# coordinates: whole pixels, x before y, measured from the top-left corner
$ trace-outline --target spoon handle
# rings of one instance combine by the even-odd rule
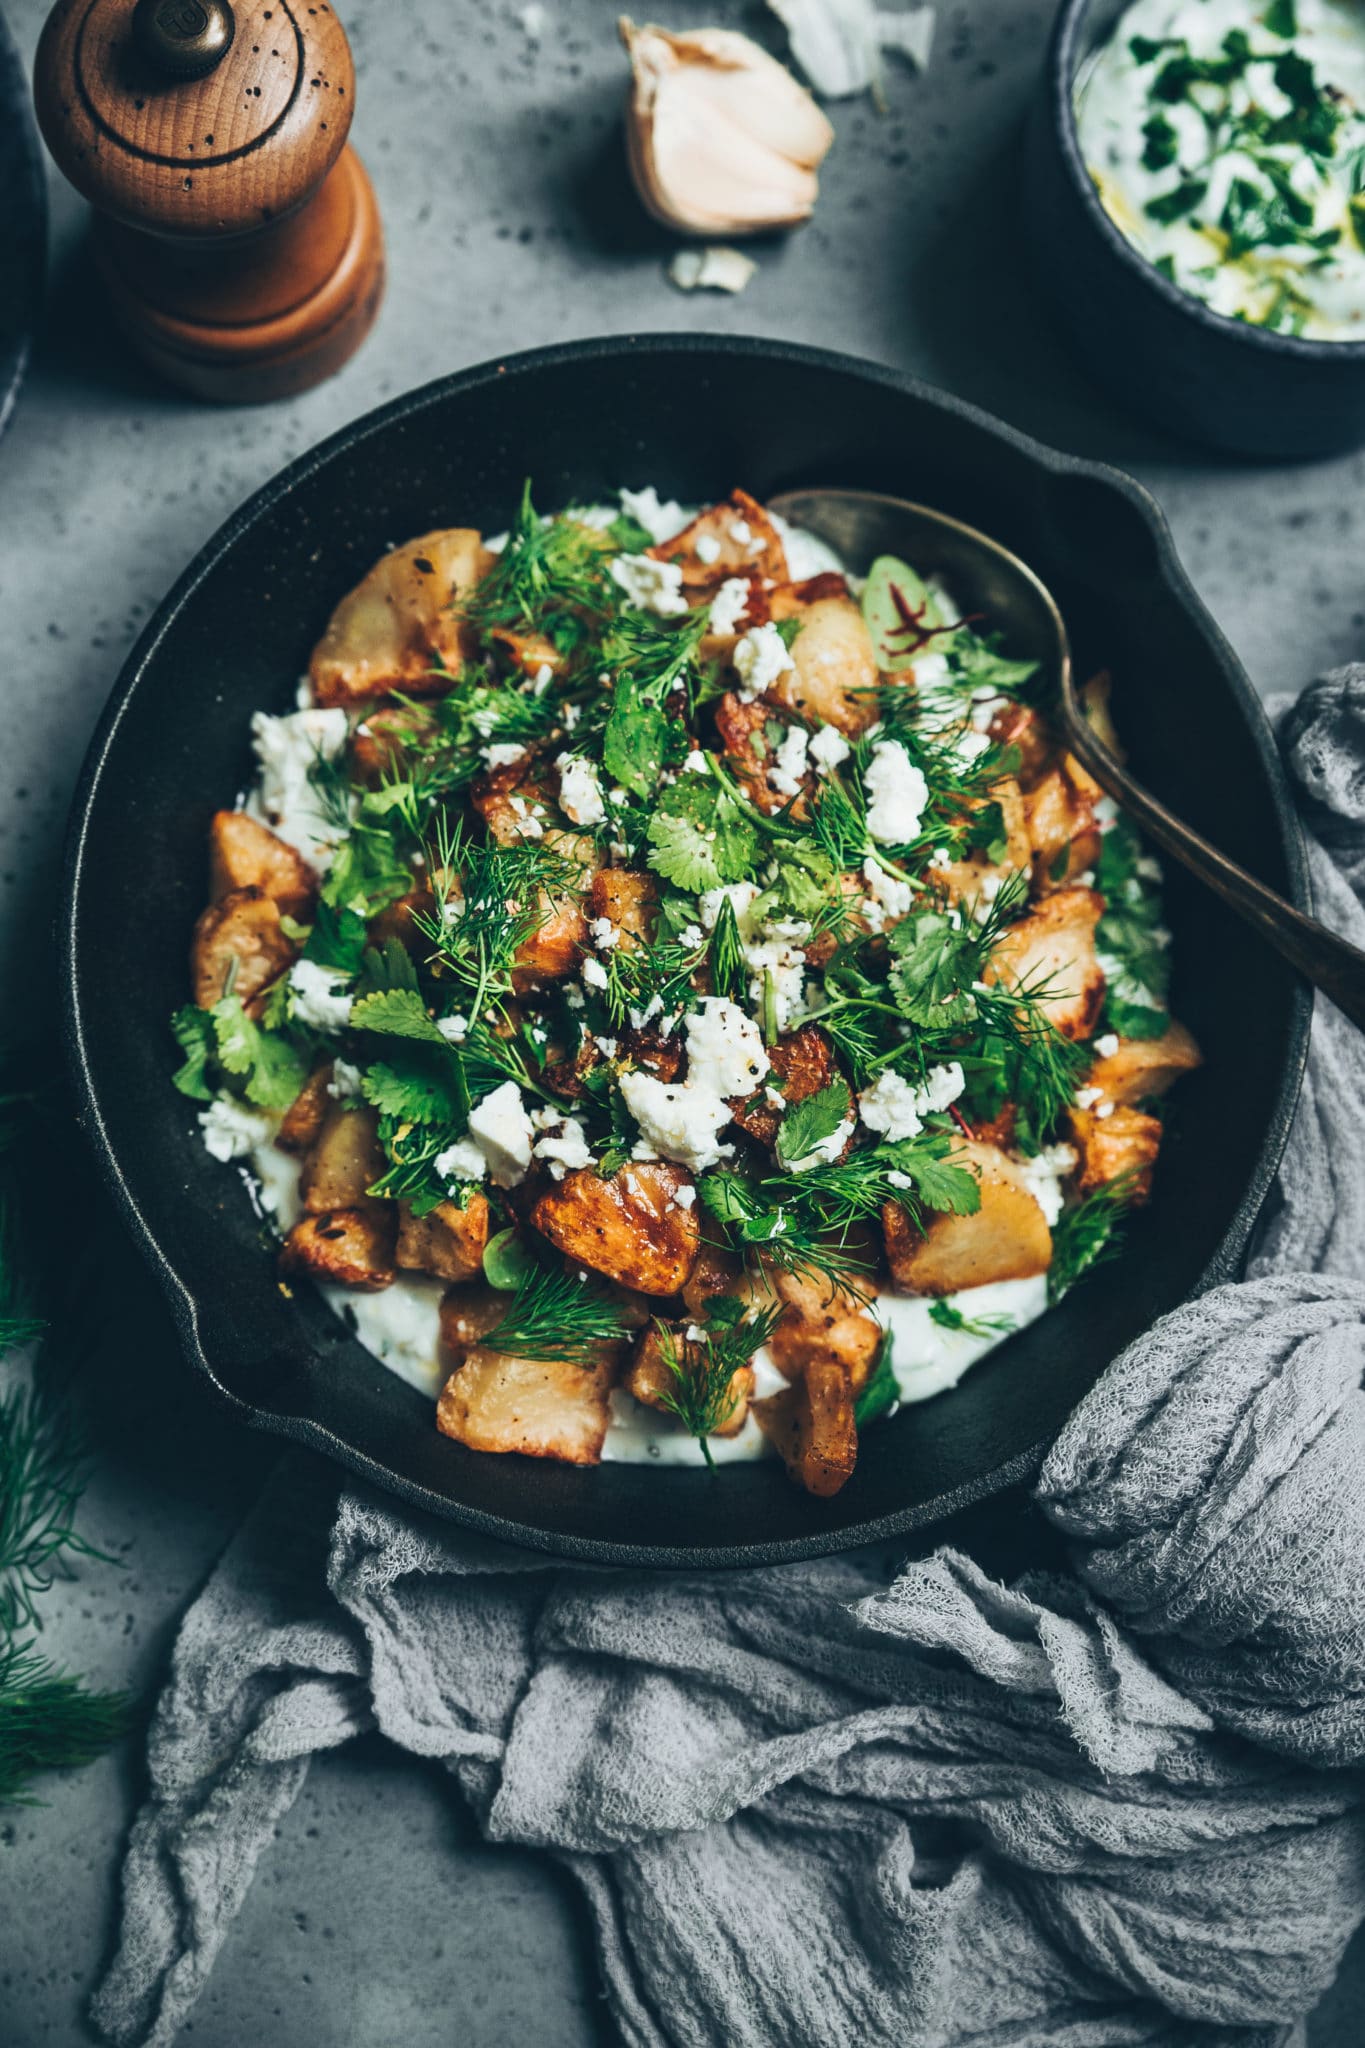
[[[1063,703],[1070,747],[1083,764],[1161,848],[1198,876],[1217,896],[1261,934],[1262,938],[1316,987],[1322,990],[1357,1027],[1365,1031],[1365,953],[1300,911],[1178,819],[1123,769],[1095,735],[1069,688],[1063,688]]]

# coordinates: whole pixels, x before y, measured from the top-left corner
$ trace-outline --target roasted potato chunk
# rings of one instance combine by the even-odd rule
[[[1144,1203],[1149,1196],[1162,1134],[1160,1119],[1122,1105],[1103,1118],[1090,1110],[1073,1109],[1069,1114],[1072,1140],[1081,1156],[1075,1187],[1080,1194],[1088,1194],[1129,1174],[1133,1176],[1131,1200],[1136,1204]]]
[[[289,1232],[279,1254],[279,1272],[285,1277],[300,1275],[374,1293],[390,1286],[396,1278],[393,1250],[396,1215],[381,1213],[378,1205],[371,1204],[367,1209],[341,1208],[303,1217]]]
[[[388,1170],[388,1163],[378,1139],[378,1114],[371,1108],[332,1103],[325,1113],[318,1136],[301,1169],[299,1189],[302,1206],[309,1214],[372,1206],[374,1199],[367,1196],[367,1188]],[[386,1211],[393,1205],[381,1202]]]
[[[505,1316],[511,1297],[485,1285],[456,1284],[442,1297],[439,1314],[441,1341],[455,1364],[461,1363],[469,1353]]]
[[[767,727],[779,721],[773,705],[761,698],[746,702],[733,692],[726,692],[718,701],[715,708],[716,729],[726,755],[726,764],[748,799],[762,810],[772,814],[782,808],[788,799],[768,786],[767,773],[776,751],[770,743]]]
[[[756,1285],[745,1275],[739,1261],[723,1246],[703,1238],[691,1273],[681,1291],[685,1308],[694,1320],[705,1321],[707,1304],[716,1297],[728,1295],[751,1299]],[[759,1285],[757,1292],[767,1292]]]
[[[815,1358],[836,1360],[855,1392],[863,1385],[874,1364],[882,1337],[881,1326],[854,1293],[814,1274],[771,1270],[768,1275],[770,1286],[786,1306],[767,1347],[774,1364],[789,1380],[798,1377]]]
[[[598,1464],[609,1417],[608,1398],[617,1376],[619,1347],[605,1347],[603,1356],[593,1363],[530,1359],[494,1352],[476,1344],[447,1382],[437,1404],[438,1429],[475,1450],[550,1458],[577,1464]]]
[[[560,1251],[574,1261],[649,1296],[676,1294],[688,1281],[697,1258],[701,1229],[694,1209],[680,1209],[672,1199],[679,1189],[693,1185],[691,1176],[681,1168],[663,1161],[627,1164],[608,1179],[589,1168],[575,1169],[539,1197],[532,1210],[531,1223]]]
[[[512,980],[514,990],[523,993],[571,975],[588,945],[588,927],[581,905],[571,897],[552,898],[543,891],[538,894],[540,923],[513,955]]]
[[[1052,1244],[1049,1226],[1021,1168],[998,1149],[978,1142],[963,1143],[952,1155],[952,1162],[975,1171],[980,1179],[980,1209],[969,1215],[936,1214],[922,1235],[899,1204],[886,1203],[882,1214],[887,1256],[896,1289],[913,1294],[943,1296],[965,1288],[1044,1273],[1051,1263]]]
[[[620,946],[627,948],[652,941],[656,921],[658,893],[654,877],[628,869],[602,869],[593,876],[589,894],[589,915],[594,918],[605,917],[620,934]]]
[[[824,1499],[838,1492],[855,1468],[857,1445],[853,1392],[843,1367],[834,1359],[816,1356],[806,1366],[800,1379],[782,1392],[751,1403],[751,1412],[782,1458],[791,1477],[811,1494]]]
[[[546,668],[557,675],[565,666],[566,658],[548,637],[539,633],[521,633],[505,627],[493,627],[488,637],[501,651],[510,666],[534,680]]]
[[[259,997],[295,960],[298,950],[282,930],[279,905],[256,886],[237,888],[205,909],[196,922],[191,947],[191,977],[194,1003],[209,1009],[231,989],[251,1016],[259,1014]]]
[[[489,1238],[490,1210],[486,1197],[475,1192],[464,1209],[447,1200],[420,1218],[413,1215],[410,1204],[401,1204],[395,1263],[401,1268],[422,1271],[453,1282],[469,1279],[482,1271],[482,1257]]]
[[[815,1025],[805,1025],[768,1048],[774,1082],[779,1082],[787,1105],[795,1104],[832,1084],[838,1072],[828,1040]],[[757,1142],[769,1146],[774,1145],[782,1111],[767,1100],[765,1088],[750,1097],[732,1102],[735,1123]]]
[[[468,528],[429,532],[383,556],[339,604],[311,656],[309,674],[318,705],[348,707],[397,691],[420,696],[443,695],[451,686],[470,650],[468,634],[459,617],[458,601],[466,598],[496,558],[484,548],[480,534]]]
[[[772,698],[812,723],[825,722],[854,737],[876,720],[877,709],[874,695],[879,679],[874,644],[857,602],[848,594],[806,596],[811,585],[797,584],[772,592],[772,619],[798,618],[801,627],[791,647],[792,669],[785,671],[771,689]],[[823,586],[825,578],[812,579],[813,586]]]
[[[317,1141],[328,1113],[334,1105],[328,1093],[333,1071],[332,1065],[328,1063],[313,1070],[298,1095],[285,1113],[274,1140],[279,1149],[294,1154],[306,1153]]]
[[[766,510],[744,491],[736,489],[725,502],[703,511],[677,535],[652,546],[646,552],[654,559],[679,563],[683,571],[683,587],[689,594],[712,591],[728,579],[741,575],[785,584],[788,570],[784,546]],[[703,560],[696,543],[701,540],[717,543],[710,560]],[[702,552],[711,555],[709,544]]]
[[[1105,978],[1096,956],[1095,929],[1103,910],[1103,899],[1090,889],[1066,888],[1044,898],[1030,914],[1009,928],[994,949],[983,978],[1007,989],[1013,987],[1043,989],[1039,1008],[1063,1036],[1077,1041],[1093,1036],[1104,1000]]]
[[[545,764],[525,757],[486,772],[471,784],[470,799],[493,840],[506,847],[528,840],[542,840],[546,835],[546,828],[555,813],[557,793]]]
[[[373,709],[352,733],[350,743],[350,768],[353,778],[377,788],[386,776],[400,762],[405,745],[418,740],[432,726],[432,714],[426,708],[397,705]]]
[[[1191,1032],[1174,1020],[1160,1037],[1147,1040],[1121,1039],[1115,1052],[1096,1060],[1086,1075],[1085,1086],[1100,1089],[1102,1097],[1118,1104],[1130,1104],[1163,1096],[1183,1074],[1193,1071],[1202,1064],[1202,1056]]]
[[[256,888],[277,904],[280,910],[303,922],[311,915],[317,884],[315,874],[299,853],[263,824],[244,812],[223,810],[215,813],[210,826],[210,897],[216,902],[243,888]]]
[[[676,1388],[677,1374],[670,1362],[670,1354],[656,1324],[652,1323],[640,1334],[623,1383],[627,1392],[643,1404],[669,1413],[667,1396]],[[709,1434],[720,1437],[733,1437],[743,1428],[754,1383],[753,1367],[746,1365],[737,1369],[730,1378],[720,1422]],[[672,1356],[677,1359],[684,1373],[696,1371],[702,1348],[686,1340],[679,1329],[671,1335]]]
[[[1033,883],[1036,894],[1046,893],[1074,882],[1078,876],[1093,870],[1100,854],[1101,834],[1094,810],[1093,782],[1068,755],[1042,776],[1024,799],[1027,818],[1027,834],[1033,862]]]
[[[1027,869],[1032,855],[1026,826],[1025,799],[1014,777],[1002,777],[987,790],[974,810],[988,804],[998,804],[1005,845],[1002,859],[993,862],[984,850],[940,868],[926,869],[924,877],[926,884],[953,904],[980,898],[989,876],[999,885],[1013,872]]]

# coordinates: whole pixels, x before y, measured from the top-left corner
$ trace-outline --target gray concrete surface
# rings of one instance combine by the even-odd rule
[[[1360,576],[1364,458],[1258,472],[1164,444],[1099,398],[1055,341],[1019,253],[1010,155],[1051,9],[1023,0],[943,6],[930,76],[890,71],[887,114],[843,103],[817,221],[789,243],[762,247],[760,274],[740,300],[679,296],[663,279],[667,240],[641,217],[624,183],[618,131],[623,72],[609,0],[548,0],[549,27],[537,42],[499,1],[347,0],[360,81],[355,137],[375,179],[390,242],[390,288],[376,335],[338,379],[293,404],[213,413],[155,387],[110,336],[80,251],[80,207],[56,185],[49,331],[0,459],[0,688],[10,709],[0,767],[0,1036],[41,1024],[62,818],[91,723],[141,622],[192,553],[237,503],[285,461],[354,415],[428,377],[521,345],[594,332],[688,327],[794,336],[874,357],[934,378],[1058,444],[1128,465],[1161,497],[1192,576],[1261,688],[1293,685],[1365,645],[1365,584]],[[320,1763],[270,1851],[184,2042],[362,2048],[608,2040],[586,1922],[565,1881],[537,1858],[483,1848],[439,1778],[368,1744]],[[153,1694],[179,1611],[252,1498],[274,1453],[207,1410],[178,1364],[164,1318],[131,1255],[116,1243],[99,1299],[103,1339],[75,1390],[97,1453],[82,1525],[120,1564],[86,1569],[47,1601],[50,1647],[99,1681]],[[45,1786],[46,1807],[0,1814],[0,2041],[12,2048],[60,2048],[86,2040],[82,2007],[110,1938],[120,1844],[141,1784],[138,1742],[93,1769]],[[1342,2048],[1361,2039],[1365,1968],[1361,1947],[1312,2027],[1312,2048]],[[669,3],[667,20],[762,24],[760,6]],[[46,0],[8,0],[10,22],[31,58]]]

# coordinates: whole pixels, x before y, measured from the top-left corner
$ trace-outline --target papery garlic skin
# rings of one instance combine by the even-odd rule
[[[718,28],[675,34],[654,26],[639,28],[623,17],[619,28],[633,67],[633,87],[627,122],[629,161],[642,202],[657,219],[675,230],[704,237],[737,236],[797,225],[809,217],[818,196],[817,168],[833,140],[833,129],[813,99],[776,60],[745,36]]]

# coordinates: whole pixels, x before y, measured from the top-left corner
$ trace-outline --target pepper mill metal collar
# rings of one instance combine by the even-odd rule
[[[384,286],[382,234],[370,181],[347,141],[354,100],[354,69],[344,29],[325,0],[58,0],[43,30],[35,66],[35,99],[41,129],[60,167],[95,209],[94,247],[116,317],[135,347],[164,374],[202,397],[256,401],[302,390],[338,369],[365,337]]]

